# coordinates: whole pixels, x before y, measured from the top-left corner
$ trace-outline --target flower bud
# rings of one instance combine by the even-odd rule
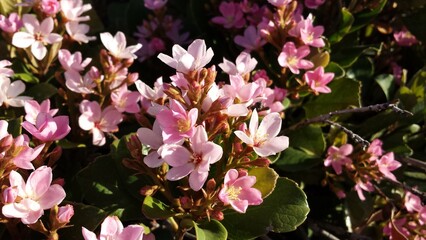
[[[217,221],[222,221],[224,219],[224,215],[222,211],[216,210],[215,210],[211,213],[211,217],[214,219],[219,220]]]
[[[59,207],[59,209],[57,215],[57,221],[62,224],[66,224],[69,223],[71,218],[74,214],[74,210],[72,205],[68,204],[67,205]]]
[[[7,135],[0,140],[0,153],[3,152],[7,151],[11,146],[13,143],[13,139],[12,135],[9,134]]]
[[[206,190],[209,194],[209,192],[213,192],[214,191],[216,187],[216,183],[215,179],[212,178],[208,180],[206,186]]]
[[[186,196],[182,196],[184,197],[179,198],[180,204],[183,209],[191,209],[193,205],[193,203],[192,199]]]
[[[155,192],[160,188],[156,185],[152,186],[145,186],[140,189],[140,194],[144,196],[150,196],[154,194],[155,194]]]
[[[7,187],[3,192],[3,203],[13,203],[15,201],[18,194],[16,189],[11,187]]]

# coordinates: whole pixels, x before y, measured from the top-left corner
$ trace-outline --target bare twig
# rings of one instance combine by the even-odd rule
[[[325,120],[325,122],[329,124],[337,127],[346,133],[352,139],[357,143],[361,143],[363,147],[363,149],[367,148],[370,144],[367,140],[363,139],[362,137],[355,133],[343,126],[337,123],[333,122],[329,120]]]
[[[426,162],[420,161],[420,160],[409,157],[400,157],[402,158],[398,158],[398,160],[405,163],[409,166],[412,166],[417,168],[422,169],[426,171]]]

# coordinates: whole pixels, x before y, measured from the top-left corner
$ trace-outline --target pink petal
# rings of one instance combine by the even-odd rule
[[[179,180],[185,177],[193,171],[195,166],[194,165],[193,163],[188,163],[178,167],[174,167],[170,169],[169,170],[166,175],[166,177],[168,180],[175,181]]]
[[[54,33],[50,34],[45,38],[45,40],[46,42],[50,44],[51,44],[62,41],[63,37],[61,35]]]
[[[33,172],[32,172],[27,180],[27,182],[25,190],[27,194],[31,194],[35,197],[42,197],[44,193],[48,190],[52,181],[52,169],[49,167],[45,166],[41,166]]]
[[[84,227],[82,227],[82,234],[84,239],[87,240],[98,240],[95,233],[92,232],[88,230]]]
[[[123,229],[123,230],[119,236],[118,236],[117,240],[142,240],[144,232],[144,227],[139,225],[130,225]]]
[[[258,122],[259,122],[258,118],[258,114],[256,109],[254,109],[254,110],[251,117],[249,125],[249,131],[251,136],[255,136],[258,130]]]
[[[115,216],[110,216],[106,218],[105,219],[101,225],[101,228],[100,237],[104,237],[108,238],[109,236],[114,237],[116,236],[123,231],[123,226],[120,220]]]
[[[248,145],[254,145],[254,143],[253,139],[244,132],[238,130],[233,133],[241,140]]]
[[[11,98],[13,98],[17,96],[25,91],[25,84],[20,80],[18,80],[11,83],[9,88],[6,93],[7,96]]]
[[[35,41],[34,37],[33,35],[26,32],[18,32],[14,34],[12,40],[12,45],[13,45],[19,48],[26,48],[32,45]]]
[[[162,137],[156,133],[154,133],[151,129],[145,128],[139,128],[137,131],[137,136],[141,143],[150,147],[154,149],[158,149],[163,143]]]
[[[223,150],[221,146],[216,144],[212,142],[207,142],[203,144],[200,150],[202,152],[203,160],[207,162],[208,164],[212,164],[215,163],[221,159],[223,154]],[[193,150],[196,151],[198,150]]]
[[[56,205],[59,205],[64,199],[66,195],[66,194],[64,190],[61,185],[55,184],[50,186],[48,190],[43,194],[39,200],[39,203],[42,209],[49,209]]]
[[[45,57],[47,53],[47,49],[43,44],[43,43],[39,41],[35,41],[31,46],[31,51],[35,58],[39,60],[41,60]]]
[[[204,172],[192,171],[189,177],[189,183],[191,188],[195,191],[199,191],[203,186],[208,176],[208,172]]]
[[[93,138],[92,136],[92,141],[93,145],[98,146],[102,146],[106,143],[106,139],[103,132],[97,128],[93,128],[92,130]]]
[[[288,137],[284,136],[280,136],[271,139],[265,142],[259,147],[254,147],[255,152],[260,156],[264,157],[268,156],[273,155],[284,150],[289,147],[289,142]]]
[[[164,160],[166,162],[170,165],[174,167],[182,166],[186,164],[190,161],[192,155],[185,147],[178,145],[173,145],[166,145],[165,146],[161,148],[161,156]]]
[[[261,133],[263,133],[267,134],[268,138],[270,139],[278,135],[280,130],[281,130],[282,119],[280,117],[278,113],[274,112],[267,115],[264,118],[260,124],[260,125],[257,131]]]
[[[143,160],[146,165],[151,168],[156,168],[161,166],[164,162],[164,161],[161,157],[156,151],[153,151],[149,153]]]
[[[235,169],[230,169],[226,174],[224,180],[225,185],[231,184],[238,178],[239,174],[237,170]]]
[[[234,210],[236,210],[236,211],[241,213],[245,213],[248,207],[248,201],[246,200],[234,200],[230,202],[230,203]]]
[[[45,18],[40,25],[40,32],[44,35],[49,35],[52,31],[54,27],[54,22],[52,18],[50,17],[46,18]]]
[[[241,199],[247,200],[249,205],[258,205],[262,203],[263,201],[261,194],[261,193],[258,189],[252,188],[248,189],[244,189],[240,192],[239,197]]]

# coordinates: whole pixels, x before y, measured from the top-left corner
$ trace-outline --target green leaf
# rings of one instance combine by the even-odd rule
[[[381,45],[376,44],[374,45],[358,45],[358,43],[350,41],[351,42],[345,43],[341,42],[341,43],[332,46],[331,60],[337,63],[344,68],[352,66],[358,59],[362,55],[368,55],[375,56],[381,49]],[[357,37],[352,35],[351,35],[351,37]]]
[[[58,145],[64,149],[83,148],[87,146],[86,145],[82,143],[75,143],[70,141],[66,139],[62,139],[56,142],[57,144]]]
[[[27,96],[33,97],[36,100],[40,102],[51,97],[56,94],[57,94],[57,88],[52,85],[53,84],[45,83],[39,83],[28,89],[25,93],[26,97]]]
[[[197,240],[226,240],[228,235],[227,230],[219,221],[215,220],[211,220],[200,224],[193,222],[196,234]]]
[[[324,71],[327,72],[331,72],[335,74],[334,79],[339,78],[341,78],[345,76],[345,72],[343,68],[338,64],[334,62],[330,62],[327,66]]]
[[[408,86],[411,90],[413,94],[414,93],[419,100],[422,101],[424,100],[425,89],[426,85],[426,67],[424,67],[424,68],[418,71],[411,80],[408,84]]]
[[[29,70],[23,62],[19,60],[15,60],[12,65],[12,69],[14,70],[14,78],[29,83],[39,83],[39,79]]]
[[[170,208],[170,207],[159,200],[154,198],[150,196],[146,196],[143,202],[142,207],[142,211],[145,216],[151,219],[156,219],[154,220],[162,219],[166,219],[175,215],[177,214]]]
[[[67,202],[72,205],[74,209],[74,215],[71,219],[70,223],[71,227],[60,229],[58,232],[60,239],[79,240],[82,238],[81,232],[82,230],[82,226],[89,230],[94,231],[101,223],[106,217],[108,214],[101,209],[94,206],[87,205],[80,203]]]
[[[349,33],[349,32],[354,21],[354,17],[353,16],[346,8],[342,8],[341,11],[341,16],[339,25],[338,29],[334,34],[329,37],[329,42],[333,44],[334,43],[340,42],[347,33]]]
[[[388,101],[391,100],[391,94],[393,93],[394,87],[394,79],[393,75],[389,74],[380,74],[382,75],[378,75],[375,79],[376,83],[380,86],[384,93]]]
[[[249,206],[246,213],[242,214],[235,211],[231,210],[225,212],[225,217],[222,223],[228,231],[228,238],[233,240],[252,239],[265,234],[270,231],[277,232],[287,232],[294,231],[298,226],[304,222],[309,211],[309,209],[305,193],[301,190],[295,182],[286,178],[279,178],[274,192],[260,205],[256,206]]]
[[[283,171],[289,172],[293,172],[310,169],[311,168],[319,164],[323,161],[322,159],[312,155],[307,154],[306,152],[289,147],[284,151],[282,153],[279,160],[275,163],[276,167]]]
[[[365,10],[358,13],[354,15],[354,22],[350,32],[354,32],[371,23],[375,17],[381,13],[387,2],[387,0],[380,0],[380,2],[373,8],[372,9],[364,8]]]
[[[0,3],[0,14],[8,16],[11,12],[14,12],[16,8],[16,4],[21,1],[13,0],[1,0]]]
[[[271,194],[275,188],[277,180],[279,176],[272,168],[264,167],[260,168],[253,168],[249,170],[248,174],[251,176],[255,176],[256,178],[256,182],[254,186],[253,187],[259,190],[262,194],[262,198],[265,198]]]
[[[22,134],[22,129],[21,124],[23,120],[23,119],[22,115],[21,117],[8,121],[8,132],[10,135],[11,133],[13,137],[17,137],[17,136]]]
[[[305,104],[304,109],[305,109],[307,118],[312,118],[319,115],[328,113],[332,111],[339,110],[354,106],[359,108],[360,104],[360,90],[361,84],[357,81],[346,78],[338,79],[331,82],[328,86],[331,88],[332,92],[328,94],[322,94],[311,101]]]
[[[289,138],[289,146],[290,146],[296,149],[301,150],[310,155],[320,157],[325,149],[325,140],[321,128],[317,126],[310,125],[305,127],[299,128],[293,131],[290,131],[287,135]]]

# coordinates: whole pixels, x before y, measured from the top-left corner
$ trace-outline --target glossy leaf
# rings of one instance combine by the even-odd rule
[[[27,90],[25,93],[26,96],[28,96],[32,97],[36,100],[40,102],[43,100],[44,100],[51,97],[56,94],[57,94],[57,88],[51,84],[47,83],[40,83],[36,85],[35,85]]]
[[[142,211],[144,215],[148,218],[157,220],[160,219],[166,219],[175,215],[175,214],[170,207],[159,200],[154,198],[150,196],[146,196],[143,202],[142,207]]]
[[[342,8],[341,11],[339,26],[337,31],[332,35],[329,38],[330,43],[335,43],[340,42],[347,33],[349,33],[349,32],[354,21],[354,17],[353,16],[346,8]]]
[[[387,100],[390,100],[392,96],[391,96],[393,92],[394,88],[394,79],[393,75],[389,74],[381,74],[375,78],[376,83],[380,86],[383,91],[385,95]]]
[[[262,198],[265,198],[271,194],[275,188],[277,180],[279,176],[272,168],[264,167],[260,168],[253,168],[249,170],[248,174],[251,176],[255,176],[256,178],[256,182],[254,186],[253,187],[259,190],[262,194]]]
[[[193,222],[197,240],[226,240],[228,235],[227,230],[219,221],[215,220],[210,220],[212,221],[207,221],[203,223],[199,224]]]

